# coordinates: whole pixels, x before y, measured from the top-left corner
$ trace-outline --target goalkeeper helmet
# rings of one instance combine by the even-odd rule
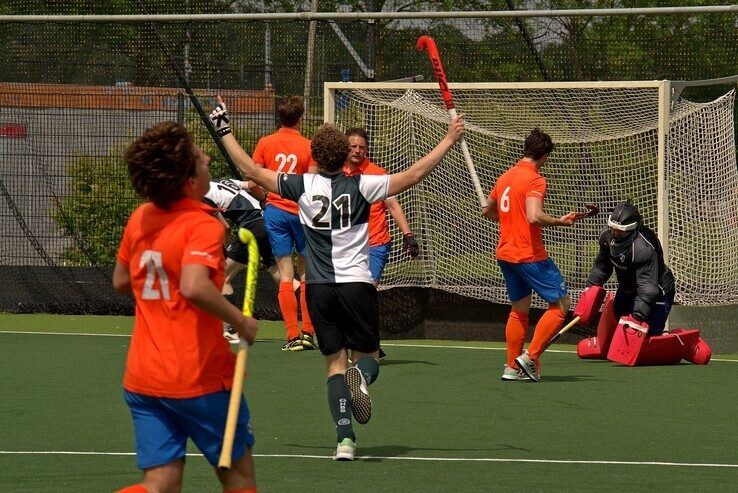
[[[623,254],[636,238],[640,229],[643,225],[642,217],[636,207],[632,204],[626,201],[618,204],[614,207],[607,221],[608,226],[611,230],[611,236],[610,245],[611,255],[616,256]]]

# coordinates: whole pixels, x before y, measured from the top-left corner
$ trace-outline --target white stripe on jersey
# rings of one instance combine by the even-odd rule
[[[333,250],[332,255],[336,283],[359,282],[374,283],[369,267],[368,242],[368,223],[360,223],[346,230],[335,230],[331,232]]]
[[[210,187],[205,197],[213,202],[217,208],[227,210],[234,198],[238,195],[242,196],[247,199],[256,210],[261,210],[259,203],[253,196],[240,188],[244,182],[237,180],[223,180],[219,181],[210,181]]]

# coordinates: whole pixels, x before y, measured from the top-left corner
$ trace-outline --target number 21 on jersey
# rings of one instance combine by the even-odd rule
[[[170,302],[170,294],[168,278],[163,267],[162,255],[161,251],[145,250],[141,256],[139,264],[141,268],[145,267],[147,272],[141,297],[144,300],[156,300],[163,299]],[[158,275],[160,289],[154,289],[154,283]]]

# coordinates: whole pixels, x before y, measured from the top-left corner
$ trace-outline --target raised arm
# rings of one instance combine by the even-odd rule
[[[435,147],[432,151],[409,167],[408,169],[402,172],[390,175],[388,194],[390,196],[396,195],[412,187],[424,179],[439,163],[446,154],[463,135],[464,131],[464,126],[463,115],[459,115],[451,121],[447,134]]]
[[[251,158],[242,148],[238,143],[231,131],[228,111],[221,97],[217,96],[218,104],[210,114],[210,118],[228,153],[236,165],[248,179],[265,189],[278,194],[277,177],[277,173],[256,165]]]

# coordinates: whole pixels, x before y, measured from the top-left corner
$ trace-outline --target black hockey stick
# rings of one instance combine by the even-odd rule
[[[235,178],[241,179],[242,175],[233,162],[217,134],[213,125],[209,118],[189,84],[184,73],[180,69],[162,39],[153,21],[150,24],[159,45],[166,57],[171,69],[176,76],[180,84],[187,94],[193,106],[197,112],[202,122],[224,158],[228,167]],[[150,15],[148,11],[140,0],[133,0],[139,10],[143,11],[146,15]]]

